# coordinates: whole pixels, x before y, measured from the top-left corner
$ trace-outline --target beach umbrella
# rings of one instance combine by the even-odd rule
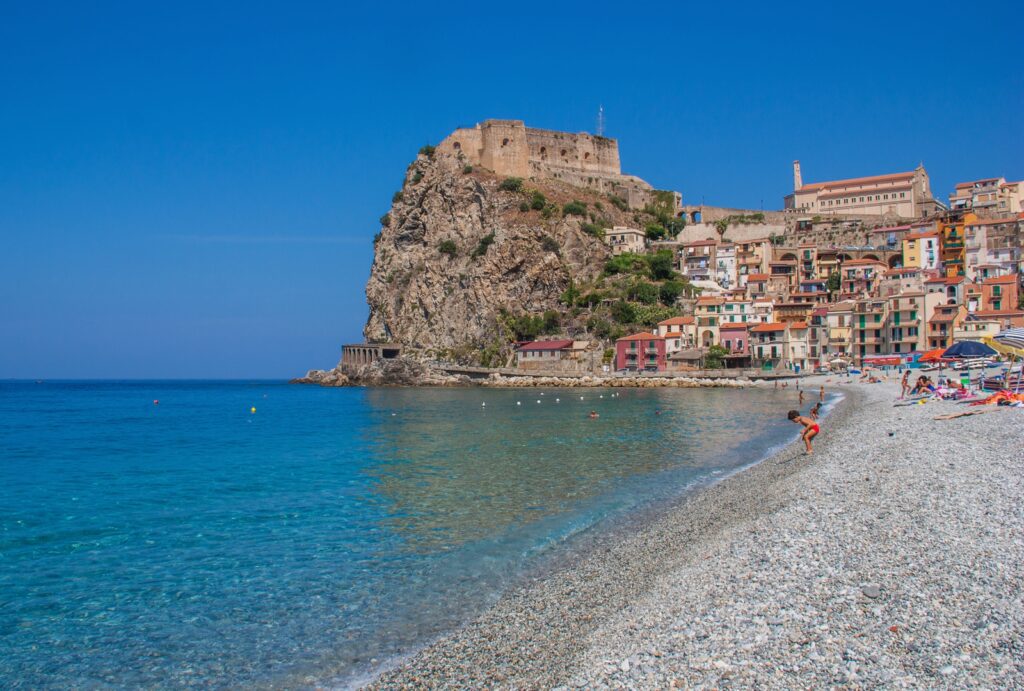
[[[979,341],[960,341],[946,349],[941,355],[942,359],[969,359],[991,357],[999,354],[993,348]]]
[[[921,355],[917,362],[924,363],[937,362],[941,360],[944,352],[947,348],[935,348],[937,349],[930,350]]]
[[[994,339],[1004,345],[1024,350],[1024,328],[1011,328],[997,334]]]
[[[945,350],[942,355],[943,360],[970,360],[998,355],[997,351],[985,344],[977,341],[960,341]],[[970,363],[968,363],[967,375],[968,387],[970,386]]]

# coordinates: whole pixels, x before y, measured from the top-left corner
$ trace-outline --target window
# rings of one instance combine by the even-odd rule
[[[899,196],[901,199],[905,197],[905,193],[901,192]]]

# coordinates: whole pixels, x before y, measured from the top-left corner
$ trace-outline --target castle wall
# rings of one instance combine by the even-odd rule
[[[618,148],[616,140],[600,137],[595,137],[585,133],[573,134],[549,130],[527,128],[530,159],[541,167],[555,172],[563,170],[593,175],[612,175],[617,176],[621,174]]]
[[[642,208],[652,200],[652,186],[639,178],[621,174],[617,140],[583,133],[576,134],[526,127],[522,120],[487,120],[471,128],[458,128],[437,146],[439,153],[461,157],[467,163],[491,170],[500,176],[559,180],[569,184],[621,197],[633,208]]]

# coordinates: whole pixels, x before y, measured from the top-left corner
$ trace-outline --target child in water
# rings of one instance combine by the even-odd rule
[[[804,425],[805,428],[801,435],[801,439],[805,442],[806,451],[809,456],[813,451],[811,441],[821,430],[818,424],[815,420],[800,415],[799,411],[795,410],[791,410],[788,414],[788,419],[798,424]]]

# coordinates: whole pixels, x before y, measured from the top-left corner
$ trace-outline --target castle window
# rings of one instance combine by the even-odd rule
[[[453,147],[455,150],[459,150],[461,148],[461,144],[457,141],[453,143]]]
[[[560,153],[561,156],[564,157],[567,155],[567,151],[566,149],[562,149]]]
[[[546,160],[547,156],[547,151],[545,146],[540,147],[540,155],[542,160]]]
[[[584,159],[587,160],[590,158],[590,153],[588,152],[587,151],[584,155]]]
[[[502,147],[506,146],[510,143],[510,139],[508,138],[504,138],[502,142]]]

